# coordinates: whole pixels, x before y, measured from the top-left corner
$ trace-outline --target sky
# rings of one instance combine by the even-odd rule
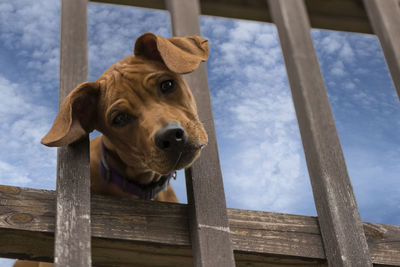
[[[210,91],[226,198],[228,207],[315,216],[316,213],[298,127],[276,28],[271,24],[203,16],[200,19],[202,35],[210,40],[210,57],[207,63]],[[378,41],[375,36],[313,29],[311,33],[320,63],[348,170],[363,221],[400,225],[400,105]],[[56,149],[42,146],[39,141],[49,129],[57,113],[57,97],[59,72],[59,24],[60,2],[53,0],[0,0],[0,184],[36,188],[55,189],[56,177]],[[89,53],[89,80],[93,81],[111,64],[132,53],[135,40],[142,33],[151,32],[167,37],[171,35],[169,14],[163,11],[98,4],[88,4]],[[181,202],[186,203],[186,192],[183,172],[179,172],[177,181],[173,181],[173,186]],[[0,259],[0,266],[11,266],[12,260]]]

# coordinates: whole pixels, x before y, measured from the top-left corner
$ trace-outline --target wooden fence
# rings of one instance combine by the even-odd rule
[[[374,33],[379,37],[397,92],[400,97],[400,0],[270,0],[266,1],[256,0],[175,0],[97,0],[101,2],[167,9],[171,12],[173,34],[178,36],[200,34],[198,15],[205,14],[274,22],[278,30],[310,176],[318,217],[311,217],[241,210],[226,209],[225,200],[209,94],[205,64],[186,77],[198,103],[200,117],[209,135],[209,144],[198,161],[186,172],[188,205],[122,199],[100,196],[90,196],[88,140],[58,150],[57,192],[5,186],[0,186],[0,256],[45,261],[54,261],[56,266],[100,266],[257,266],[297,265],[302,266],[356,266],[389,265],[400,266],[400,226],[362,223],[356,203],[310,33],[311,26],[330,29]],[[78,84],[88,79],[87,51],[87,0],[62,0],[61,19],[60,101]]]

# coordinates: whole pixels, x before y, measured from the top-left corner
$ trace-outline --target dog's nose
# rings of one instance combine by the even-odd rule
[[[184,129],[180,123],[175,121],[172,121],[167,123],[164,127],[156,132],[155,137],[155,143],[158,148],[165,151],[181,149],[185,143],[187,139],[187,137]]]

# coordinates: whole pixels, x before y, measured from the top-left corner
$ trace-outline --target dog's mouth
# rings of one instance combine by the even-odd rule
[[[183,161],[187,160],[185,159],[191,156],[191,154],[195,154],[201,151],[206,145],[207,144],[201,144],[195,146],[193,145],[186,148],[179,152],[176,162],[173,168],[173,171],[180,169],[184,168],[183,167],[179,168],[177,168],[180,164],[180,162],[183,158]],[[196,155],[195,158],[197,158]]]
[[[180,152],[178,156],[177,160],[173,168],[173,171],[178,169],[175,168],[177,167],[182,156],[182,152]]]
[[[189,167],[200,155],[202,149],[206,148],[206,144],[186,144],[182,149],[159,153],[153,159],[149,165],[150,168],[161,174],[165,175],[178,170]]]

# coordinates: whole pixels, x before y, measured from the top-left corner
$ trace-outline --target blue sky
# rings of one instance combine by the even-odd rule
[[[297,123],[276,30],[272,24],[207,17],[201,17],[202,34],[210,40],[210,58],[207,65],[221,164],[228,207],[309,215],[316,215]],[[363,221],[400,225],[400,105],[376,36],[317,30],[312,30],[312,35],[319,59],[352,183]],[[0,0],[0,132],[0,184],[38,188],[55,189],[56,150],[40,145],[40,140],[50,127],[57,111],[57,101],[59,58],[59,1]],[[110,65],[132,52],[135,39],[144,32],[152,32],[167,37],[171,34],[168,12],[108,5],[90,4],[88,9],[89,25],[89,80],[95,80]],[[186,202],[184,177],[182,171],[173,185],[181,201]],[[5,267],[10,261],[0,259],[0,264]]]

